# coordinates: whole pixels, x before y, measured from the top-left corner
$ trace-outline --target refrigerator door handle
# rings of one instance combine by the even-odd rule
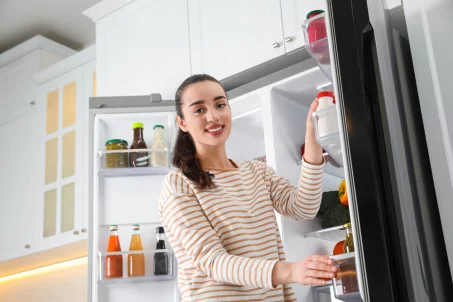
[[[365,27],[362,32],[362,74],[363,86],[365,94],[369,100],[373,100],[378,98],[371,97],[371,87],[373,87],[372,83],[376,80],[370,77],[375,74],[369,71],[370,68],[374,68],[373,64],[373,60],[372,45],[374,38],[374,30],[371,24],[369,22]]]

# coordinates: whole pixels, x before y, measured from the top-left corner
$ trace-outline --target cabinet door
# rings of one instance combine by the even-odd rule
[[[80,240],[82,237],[81,232],[82,216],[83,168],[84,140],[83,125],[84,119],[83,110],[86,103],[84,92],[83,67],[79,67],[53,80],[42,85],[40,91],[41,96],[40,100],[44,126],[42,138],[43,142],[42,167],[41,171],[44,175],[41,193],[42,206],[41,243],[41,249],[47,249]]]
[[[35,51],[9,64],[0,68],[0,124],[2,124],[25,115],[35,110],[36,85],[32,76],[38,69],[39,59],[39,51]]]
[[[98,88],[97,86],[98,96],[133,95],[144,95],[154,93],[160,93],[163,99],[174,99],[175,90],[181,82],[190,75],[190,52],[186,0],[144,0],[131,3],[96,23],[97,47],[96,69]]]
[[[304,34],[303,33],[302,24],[306,19],[307,14],[311,11],[316,10],[325,10],[326,1],[318,0],[313,1],[299,0],[280,0],[281,4],[283,23],[284,39],[286,48],[286,52],[290,52],[295,50],[301,47],[305,46]]]
[[[189,25],[191,44],[191,53],[192,73],[207,73],[220,80],[255,66],[279,56],[285,53],[283,42],[281,10],[279,0],[252,0],[248,1],[232,0],[189,0],[188,4],[189,10]]]
[[[0,151],[0,165],[1,169],[0,178],[0,240],[1,244],[0,251],[0,261],[23,256],[37,250],[36,240],[40,223],[39,211],[38,190],[38,184],[40,172],[38,165],[41,159],[36,151],[36,147],[40,143],[38,138],[40,121],[36,111],[25,116],[13,120],[0,126],[0,137],[2,144]]]

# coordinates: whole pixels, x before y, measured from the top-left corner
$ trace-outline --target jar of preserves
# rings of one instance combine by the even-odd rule
[[[108,168],[127,168],[128,166],[128,153],[124,152],[117,152],[113,153],[107,153],[106,156],[106,160],[105,167]],[[127,141],[120,139],[110,139],[112,140],[108,140],[105,144],[106,148],[107,151],[122,150],[126,150],[128,149],[128,145]]]

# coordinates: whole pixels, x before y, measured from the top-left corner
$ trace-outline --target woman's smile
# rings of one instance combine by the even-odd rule
[[[221,125],[218,124],[210,126],[206,129],[205,128],[205,133],[206,131],[208,135],[213,136],[219,136],[223,133],[224,125]]]

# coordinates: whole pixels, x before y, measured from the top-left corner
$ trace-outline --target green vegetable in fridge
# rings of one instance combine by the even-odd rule
[[[318,211],[317,217],[321,220],[321,224],[323,228],[327,228],[345,224],[345,223],[350,222],[349,209],[348,207],[341,204],[338,196],[338,190],[334,190],[336,191],[323,192],[322,199],[319,212]]]

